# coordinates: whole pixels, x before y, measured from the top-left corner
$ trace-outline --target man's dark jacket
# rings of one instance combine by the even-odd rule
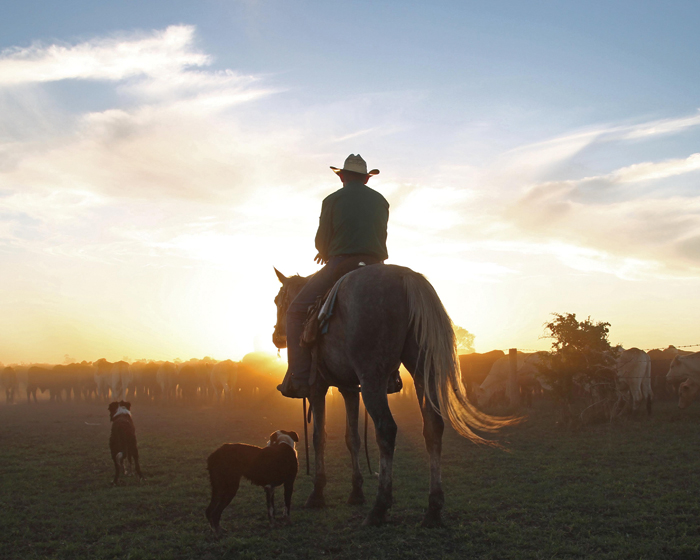
[[[325,261],[334,256],[359,254],[376,256],[380,261],[388,258],[386,245],[389,204],[382,195],[360,182],[349,182],[323,200],[319,226],[315,240],[316,248]]]

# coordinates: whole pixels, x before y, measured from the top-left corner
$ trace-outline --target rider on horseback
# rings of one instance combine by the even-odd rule
[[[304,323],[309,307],[315,304],[318,297],[324,295],[342,275],[360,266],[381,263],[388,258],[386,242],[389,204],[383,196],[366,185],[370,177],[379,173],[376,169],[367,172],[367,164],[360,155],[351,154],[346,160],[342,169],[331,167],[343,183],[343,187],[324,199],[315,244],[318,251],[314,261],[325,266],[312,276],[291,304],[287,312],[286,328],[288,356],[288,369],[283,383],[277,387],[284,396],[292,398],[310,397],[309,379],[312,361],[311,349],[300,345]]]

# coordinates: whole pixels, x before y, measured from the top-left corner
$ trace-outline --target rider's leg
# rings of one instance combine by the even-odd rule
[[[308,308],[316,302],[317,297],[322,296],[332,287],[335,278],[335,269],[342,260],[342,257],[333,257],[328,263],[311,278],[290,305],[287,314],[286,332],[287,336],[288,370],[283,382],[278,388],[284,396],[295,398],[309,397],[309,380],[311,365],[311,349],[300,345],[304,322],[307,316]]]

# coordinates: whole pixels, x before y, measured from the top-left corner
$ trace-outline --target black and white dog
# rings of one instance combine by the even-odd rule
[[[254,484],[265,488],[269,522],[272,527],[275,519],[274,488],[284,484],[284,521],[289,522],[293,488],[298,469],[298,462],[295,443],[299,441],[297,433],[293,431],[278,430],[270,435],[267,447],[262,448],[245,444],[224,444],[209,456],[207,462],[212,491],[211,501],[206,511],[206,517],[215,532],[220,533],[220,519],[223,511],[236,495],[242,476]]]
[[[131,403],[124,401],[110,403],[108,407],[112,424],[109,443],[112,458],[115,468],[115,474],[112,485],[116,485],[119,479],[121,473],[125,473],[125,459],[128,465],[133,461],[135,468],[135,473],[141,481],[143,476],[140,470],[139,459],[137,444],[135,433],[135,428],[130,411]]]

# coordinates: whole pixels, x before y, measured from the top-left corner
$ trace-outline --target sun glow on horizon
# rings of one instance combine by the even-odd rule
[[[700,306],[700,202],[696,186],[700,170],[700,113],[684,98],[672,107],[630,103],[644,88],[628,89],[618,113],[597,112],[587,98],[571,99],[572,91],[527,97],[527,89],[503,88],[513,70],[493,53],[461,60],[486,77],[501,69],[498,79],[473,82],[444,67],[446,81],[418,76],[390,77],[408,66],[398,53],[391,73],[371,62],[377,78],[351,91],[309,74],[307,51],[280,47],[281,34],[269,34],[271,52],[299,55],[296,72],[270,65],[283,58],[254,48],[257,57],[237,59],[227,54],[256,46],[238,26],[240,44],[218,43],[210,26],[165,24],[155,29],[87,32],[54,40],[29,35],[0,49],[0,337],[0,362],[62,362],[67,354],[78,360],[110,359],[241,358],[253,350],[276,354],[271,341],[278,285],[273,266],[287,275],[315,273],[313,242],[323,198],[341,186],[328,166],[340,164],[348,153],[359,153],[382,172],[369,183],[390,201],[388,262],[413,268],[430,279],[454,322],[475,335],[475,350],[549,348],[541,336],[551,313],[571,312],[611,323],[611,341],[646,348],[699,343],[696,314]],[[326,43],[314,43],[315,57],[341,55]],[[522,59],[523,68],[542,78],[534,56]],[[601,83],[607,99],[612,99],[608,81],[620,73],[612,71]],[[588,74],[578,90],[596,81]],[[469,41],[471,34],[460,33],[454,40]],[[694,79],[689,71],[673,79]],[[498,44],[510,38],[496,32]],[[460,54],[450,46],[446,58]],[[435,49],[443,37],[433,36]]]

